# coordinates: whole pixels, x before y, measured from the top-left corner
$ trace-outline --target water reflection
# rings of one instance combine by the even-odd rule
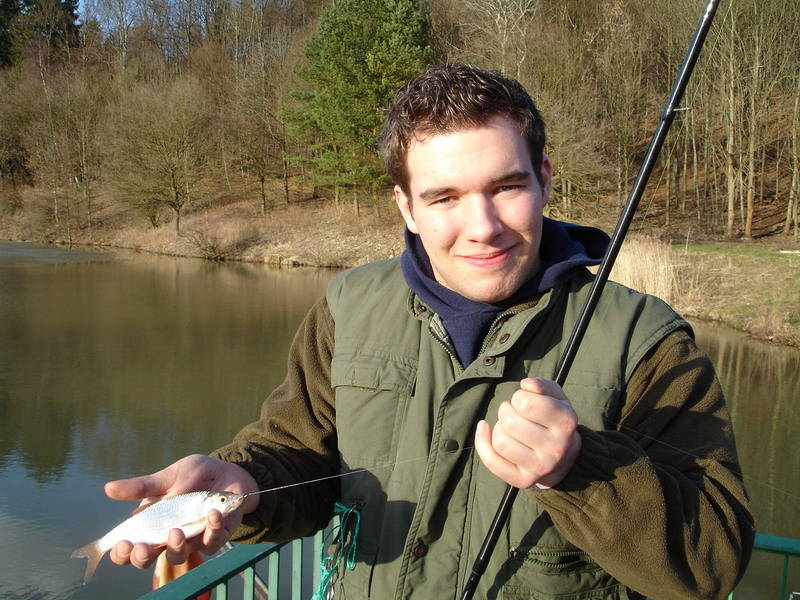
[[[715,364],[729,404],[745,483],[753,505],[759,533],[800,539],[800,444],[796,443],[800,423],[800,352],[750,339],[736,332],[707,324],[695,323],[699,344],[708,352]],[[736,597],[751,598],[775,598],[779,596],[782,560],[772,554],[755,553]],[[800,590],[800,571],[795,557],[788,582],[789,590]]]
[[[287,349],[296,327],[333,273],[324,271],[277,271],[254,265],[219,265],[200,261],[86,253],[76,256],[56,249],[38,249],[17,245],[11,248],[16,259],[0,261],[0,435],[0,559],[0,598],[134,598],[148,589],[150,574],[102,565],[92,585],[81,587],[82,561],[69,561],[70,552],[125,518],[130,506],[105,499],[101,488],[103,481],[153,471],[190,452],[206,452],[228,441],[241,426],[255,418],[263,398],[284,376]],[[0,243],[0,256],[10,247]],[[61,253],[70,259],[59,262]]]
[[[797,442],[797,432],[800,425],[800,354],[797,350],[776,346],[750,339],[736,332],[705,324],[695,324],[699,344],[708,352],[715,364],[728,400],[746,484],[757,511],[759,532],[800,539],[800,446]]]
[[[108,475],[137,472],[175,456],[177,448],[207,449],[226,441],[242,424],[252,419],[270,383],[284,369],[286,346],[294,328],[324,284],[329,274],[270,272],[240,266],[233,268],[193,261],[148,261],[42,265],[5,274],[4,286],[24,288],[24,300],[0,305],[0,335],[5,342],[0,349],[0,363],[15,373],[1,372],[0,468],[11,454],[18,456],[34,480],[42,482],[60,478],[68,462],[90,463]]]

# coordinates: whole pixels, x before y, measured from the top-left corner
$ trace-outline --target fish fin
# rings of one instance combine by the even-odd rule
[[[201,532],[204,529],[207,522],[207,518],[208,517],[204,516],[200,518],[191,522],[183,523],[175,528],[187,529],[191,529],[190,530],[194,527],[199,527]],[[189,537],[194,537],[192,536],[186,536]],[[196,533],[193,535],[197,535]]]
[[[188,557],[186,562],[176,565],[168,562],[166,558],[166,553],[159,554],[153,576],[153,589],[155,590],[185,574],[190,570],[198,566],[204,562],[201,556],[198,552],[191,552]],[[197,597],[197,600],[210,600],[211,596],[211,592],[206,592]]]
[[[174,580],[183,575],[203,562],[201,555],[197,552],[191,552],[185,562],[180,564],[173,564],[166,560],[166,552],[159,554],[154,571],[153,586],[154,590]]]
[[[84,585],[90,581],[100,561],[105,553],[105,551],[100,548],[99,540],[94,541],[74,551],[71,556],[73,558],[87,558],[88,560],[84,580]]]

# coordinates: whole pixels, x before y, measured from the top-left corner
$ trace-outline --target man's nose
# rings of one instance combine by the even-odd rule
[[[469,197],[465,205],[465,210],[463,216],[462,230],[470,241],[481,242],[489,242],[501,232],[503,228],[502,223],[497,213],[496,207],[490,198],[484,195],[475,195]]]

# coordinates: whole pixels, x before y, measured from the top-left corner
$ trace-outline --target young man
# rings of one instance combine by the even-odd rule
[[[457,598],[507,483],[525,489],[518,497],[475,597],[484,598],[723,598],[747,566],[754,526],[740,475],[729,417],[711,364],[693,343],[690,326],[662,302],[612,283],[607,286],[564,390],[550,380],[592,279],[585,266],[599,263],[608,239],[601,231],[543,219],[551,182],[551,166],[543,154],[544,126],[530,97],[516,80],[458,64],[433,68],[407,84],[387,116],[380,142],[405,224],[407,249],[401,257],[356,268],[337,276],[301,325],[290,353],[287,379],[265,402],[260,420],[244,428],[232,443],[210,457],[190,456],[151,476],[107,484],[108,495],[122,499],[172,495],[195,489],[250,491],[324,479],[252,498],[228,524],[216,514],[203,536],[190,541],[174,530],[167,551],[170,560],[182,561],[191,549],[216,550],[245,516],[236,539],[279,540],[307,535],[326,525],[336,503],[359,511],[358,561],[353,572],[342,570],[336,583],[346,598]],[[147,566],[157,549],[122,542],[111,553],[115,562]]]

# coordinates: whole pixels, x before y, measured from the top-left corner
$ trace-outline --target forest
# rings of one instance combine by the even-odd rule
[[[386,194],[388,183],[376,150],[376,137],[387,106],[405,80],[432,64],[457,61],[500,70],[520,80],[532,94],[547,122],[547,152],[555,169],[549,216],[568,219],[585,217],[601,206],[622,205],[705,2],[699,0],[189,0],[64,0],[0,0],[0,215],[28,214],[43,239],[89,238],[112,206],[155,228],[168,223],[180,234],[182,215],[236,199],[249,201],[268,219],[278,206],[307,199],[354,206],[355,216]],[[724,0],[652,180],[646,216],[665,233],[691,230],[716,238],[798,237],[800,178],[800,14],[794,0]]]

